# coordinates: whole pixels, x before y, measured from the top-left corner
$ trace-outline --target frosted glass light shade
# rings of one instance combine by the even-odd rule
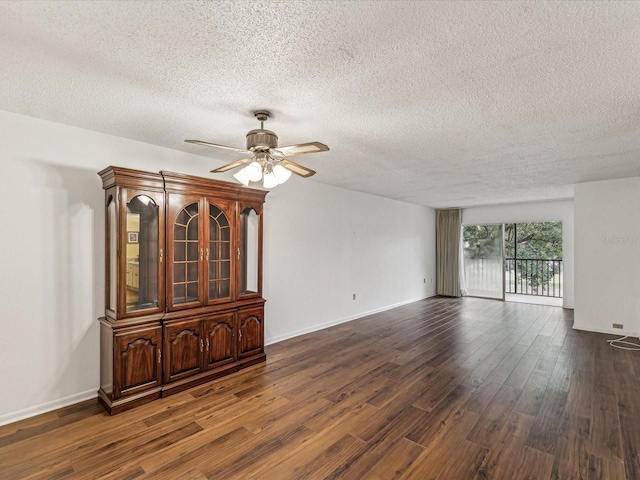
[[[273,167],[273,173],[275,176],[278,184],[282,184],[286,182],[291,176],[291,171],[281,165],[277,165]]]
[[[250,181],[255,182],[259,181],[262,177],[262,169],[261,165],[257,161],[253,161],[245,168],[247,177]]]
[[[269,172],[264,174],[263,184],[264,188],[272,188],[278,185],[278,182],[276,176],[273,172]]]
[[[267,162],[260,158],[260,161],[254,160],[236,173],[234,177],[237,181],[246,186],[249,186],[249,182],[257,182],[262,180],[264,188],[272,188],[287,181],[291,175],[291,171],[279,164],[272,166],[276,162],[271,163],[271,161]]]
[[[233,175],[236,180],[245,186],[248,186],[250,181],[247,170],[248,167],[244,167],[235,174]]]

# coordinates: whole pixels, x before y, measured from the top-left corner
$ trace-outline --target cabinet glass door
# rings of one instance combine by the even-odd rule
[[[177,215],[173,223],[173,256],[172,260],[173,274],[172,283],[173,305],[185,304],[199,301],[199,281],[201,252],[199,226],[199,202],[194,202],[185,206]]]
[[[159,205],[148,195],[136,195],[127,203],[126,210],[125,278],[126,292],[126,312],[158,308],[159,302],[159,267],[158,263],[160,246],[159,241],[160,218],[159,213]]]
[[[208,232],[208,243],[206,252],[208,272],[208,298],[209,302],[223,299],[227,299],[231,297],[231,263],[232,239],[231,230],[229,219],[222,209],[216,205],[209,203]]]
[[[106,309],[112,311],[114,315],[117,310],[117,255],[118,249],[117,226],[117,218],[116,203],[113,196],[109,196],[107,204],[106,228],[107,234],[107,263],[106,267],[107,277],[107,292],[106,296],[107,302]]]
[[[239,229],[239,294],[244,295],[259,294],[259,238],[260,218],[256,211],[250,207],[246,207],[240,213],[239,218],[240,222]]]

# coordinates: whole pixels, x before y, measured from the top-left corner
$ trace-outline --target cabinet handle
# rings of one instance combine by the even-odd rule
[[[240,260],[241,254],[240,248],[238,246],[237,251],[237,259]]]
[[[160,249],[159,252],[159,260],[161,264],[163,261],[163,249]]]
[[[204,340],[200,339],[200,351],[203,352],[203,341]]]
[[[200,259],[202,262],[203,258],[203,248],[200,248]]]
[[[209,339],[206,339],[206,350],[208,351],[210,347]]]
[[[242,330],[239,330],[239,337],[241,341],[242,338]]]
[[[209,248],[206,248],[206,260],[209,261]]]
[[[161,362],[161,351],[159,348],[158,350],[157,361],[159,365]]]

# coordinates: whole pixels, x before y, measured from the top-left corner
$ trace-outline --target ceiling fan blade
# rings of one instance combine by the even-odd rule
[[[321,152],[330,150],[328,146],[322,143],[318,142],[311,142],[307,143],[280,147],[273,149],[274,151],[282,153],[285,156],[291,156],[304,154]]]
[[[243,159],[223,166],[218,168],[211,171],[211,173],[221,173],[238,167],[248,162],[251,159]]]
[[[234,151],[239,153],[248,154],[253,154],[250,151],[243,149],[232,147],[221,145],[203,141],[195,140],[185,140],[186,143],[189,143],[201,145],[208,146]]]
[[[302,177],[306,178],[312,176],[316,173],[315,171],[307,168],[298,164],[285,159],[280,162],[280,166],[281,165],[289,170],[294,173]]]

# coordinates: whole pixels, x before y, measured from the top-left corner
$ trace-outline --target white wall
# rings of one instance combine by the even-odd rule
[[[474,207],[463,209],[463,224],[468,225],[481,224],[561,221],[563,225],[563,275],[564,287],[563,308],[574,308],[574,205],[572,200],[559,200],[555,201]]]
[[[316,329],[320,326],[356,318],[366,312],[371,312],[435,294],[435,210],[337,188],[295,181],[286,183],[268,194],[265,209],[265,263],[266,333],[267,343]]]
[[[0,377],[0,424],[95,396],[99,383],[99,332],[97,318],[103,314],[104,270],[104,195],[97,172],[109,164],[157,172],[162,169],[204,176],[215,164],[211,159],[94,132],[0,111],[0,157],[4,181],[0,193],[0,218],[3,224],[0,239]],[[268,343],[432,295],[435,266],[434,210],[293,178],[268,194],[265,209],[265,257],[266,339]]]
[[[576,245],[575,250],[576,268],[574,328],[600,332],[621,333],[611,327],[614,322],[624,324],[624,333],[630,333],[635,330],[636,336],[640,331],[640,178],[626,179],[577,184],[574,192]]]

